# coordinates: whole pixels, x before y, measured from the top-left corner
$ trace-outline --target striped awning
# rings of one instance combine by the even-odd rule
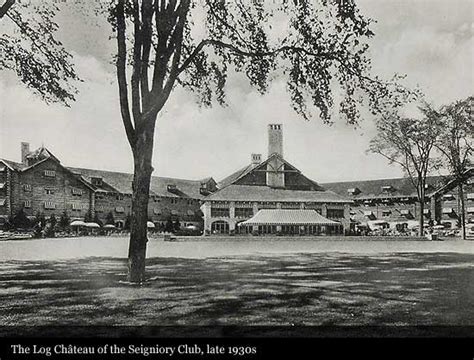
[[[339,222],[328,219],[324,217],[314,210],[302,209],[295,210],[287,209],[261,209],[250,219],[240,223],[239,225],[341,225]]]

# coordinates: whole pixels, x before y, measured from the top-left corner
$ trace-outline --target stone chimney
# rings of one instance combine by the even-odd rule
[[[283,158],[283,135],[282,124],[269,124],[268,129],[268,155],[269,159],[274,153],[281,157],[275,157],[270,160],[267,165],[266,182],[268,187],[277,188],[285,188],[285,181],[284,164],[281,158]]]
[[[261,162],[261,154],[251,154],[251,163],[255,165],[260,164]]]
[[[283,157],[283,135],[282,124],[269,124],[268,127],[268,156],[269,158],[272,154],[276,153]]]
[[[21,160],[22,164],[27,165],[27,156],[30,152],[30,144],[26,142],[21,142]]]

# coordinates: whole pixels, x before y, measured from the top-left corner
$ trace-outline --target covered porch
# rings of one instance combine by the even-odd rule
[[[324,217],[314,210],[308,209],[261,209],[251,218],[238,224],[240,233],[250,233],[262,235],[337,235],[344,234],[343,225],[339,222],[328,219]]]

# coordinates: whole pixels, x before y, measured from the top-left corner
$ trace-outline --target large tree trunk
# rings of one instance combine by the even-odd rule
[[[462,240],[466,240],[466,236],[465,215],[465,206],[464,191],[462,182],[460,182],[459,185],[458,189],[458,193],[460,204],[460,218],[461,232],[461,236]]]
[[[137,141],[133,149],[134,163],[134,173],[132,202],[131,225],[131,229],[128,258],[129,280],[131,282],[139,283],[145,281],[145,266],[147,238],[148,204],[151,175],[153,170],[152,165],[154,123],[137,136]]]

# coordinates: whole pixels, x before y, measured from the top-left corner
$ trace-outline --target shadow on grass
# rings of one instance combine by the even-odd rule
[[[126,260],[119,258],[91,258],[63,261],[6,261],[0,268],[0,323],[9,326],[65,325],[70,326],[222,326],[361,326],[384,325],[412,326],[429,325],[474,325],[474,255],[443,253],[432,254],[409,253],[369,256],[335,253],[261,256],[233,256],[207,259],[153,258],[147,260],[147,282],[141,285],[126,284]]]

